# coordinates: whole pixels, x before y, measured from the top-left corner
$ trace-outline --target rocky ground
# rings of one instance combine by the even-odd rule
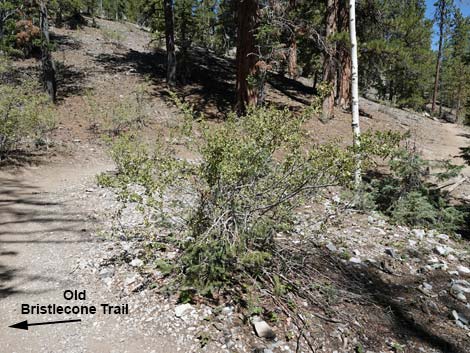
[[[394,226],[377,214],[364,214],[345,208],[340,196],[333,192],[299,211],[296,236],[278,239],[289,252],[304,259],[303,266],[310,271],[312,300],[298,300],[299,316],[292,318],[265,293],[263,298],[277,317],[249,317],[231,300],[215,304],[205,302],[179,303],[177,295],[165,292],[166,277],[147,262],[145,236],[115,230],[139,228],[143,215],[132,205],[123,205],[111,190],[97,186],[95,175],[114,169],[99,137],[91,128],[93,122],[86,99],[90,90],[103,106],[119,102],[143,82],[150,82],[154,90],[150,104],[151,120],[142,133],[152,137],[156,125],[167,126],[177,123],[175,112],[167,103],[163,88],[162,61],[148,47],[149,35],[134,26],[99,20],[99,28],[85,27],[79,31],[53,29],[59,44],[55,57],[62,65],[58,109],[61,121],[53,137],[56,147],[37,159],[35,164],[0,171],[0,313],[4,323],[0,331],[0,340],[6,352],[358,352],[470,352],[470,250],[468,240],[433,231]],[[365,129],[412,129],[424,154],[433,158],[451,158],[459,164],[458,149],[468,143],[468,132],[460,126],[434,121],[413,113],[391,110],[363,100],[363,105],[371,117],[362,119]],[[20,304],[64,303],[64,289],[87,290],[87,304],[112,303],[129,303],[129,315],[84,315],[80,324],[35,327],[27,331],[14,330],[5,326],[27,319],[31,322],[65,318],[60,316],[20,315]],[[337,111],[337,118],[325,125],[312,118],[310,129],[312,138],[320,140],[350,135],[350,116]],[[188,100],[207,104],[210,113],[220,108],[215,100],[203,100],[201,78],[183,88]],[[458,199],[470,198],[469,182],[460,184],[453,192]],[[270,97],[286,104],[291,102],[274,84],[270,89]],[[172,249],[159,249],[153,256],[168,259],[178,255]],[[36,67],[33,59],[17,63],[19,68]],[[302,92],[295,104],[309,96]],[[470,176],[468,167],[460,177]]]

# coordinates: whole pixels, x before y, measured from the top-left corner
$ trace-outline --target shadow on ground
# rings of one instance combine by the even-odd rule
[[[386,255],[376,264],[367,264],[354,265],[344,260],[337,254],[319,248],[301,249],[306,247],[296,246],[296,250],[289,247],[285,254],[280,253],[281,263],[279,272],[304,289],[299,291],[301,297],[307,300],[314,310],[337,322],[347,322],[350,329],[357,330],[355,337],[367,336],[367,340],[361,342],[364,349],[376,351],[384,347],[386,339],[390,339],[406,347],[405,351],[414,351],[412,343],[420,345],[447,353],[464,353],[470,351],[470,343],[466,337],[465,330],[457,326],[451,314],[453,310],[470,318],[470,309],[449,294],[450,275],[446,271],[436,270],[410,275],[405,261],[394,259]],[[423,282],[432,283],[432,295],[426,295],[417,289]],[[334,332],[338,325],[332,324],[327,319],[324,323],[328,328],[327,332]],[[415,253],[407,255],[409,259],[420,255]],[[303,280],[303,285],[299,285],[299,277]],[[337,348],[341,349],[341,341]]]
[[[47,202],[38,188],[13,177],[0,176],[0,299],[13,295],[22,293],[35,294],[49,291],[50,284],[59,282],[61,280],[44,274],[38,275],[28,274],[24,269],[29,261],[35,261],[36,254],[40,252],[47,253],[47,247],[53,244],[64,244],[80,242],[87,242],[91,240],[76,236],[84,231],[81,227],[86,217],[80,213],[70,213],[62,202]],[[45,283],[39,287],[47,288],[42,290],[26,289],[37,287],[37,282]]]
[[[233,109],[235,94],[235,65],[234,60],[218,56],[206,50],[199,48],[192,48],[185,59],[180,52],[177,57],[178,67],[178,83],[176,87],[172,88],[183,100],[193,105],[196,111],[203,112],[210,117],[221,117]],[[150,77],[157,87],[159,96],[167,97],[165,81],[166,72],[165,65],[166,55],[164,51],[159,49],[152,52],[141,52],[133,50],[110,54],[100,54],[93,59],[108,72],[133,72]],[[305,105],[310,104],[309,95],[314,94],[314,90],[295,80],[287,78],[280,74],[271,74],[268,81],[269,85],[289,99]],[[279,104],[279,101],[267,103]]]

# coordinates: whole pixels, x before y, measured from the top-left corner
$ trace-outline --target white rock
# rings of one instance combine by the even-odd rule
[[[185,312],[191,309],[192,309],[192,305],[188,303],[184,303],[186,304],[182,304],[175,307],[175,316],[178,317],[182,317]]]
[[[413,229],[413,232],[416,237],[421,240],[425,238],[426,232],[424,230],[420,229]]]
[[[446,246],[443,246],[439,245],[435,247],[434,250],[436,253],[442,256],[445,256],[449,254],[451,249]]]
[[[270,326],[264,321],[258,318],[257,319],[253,319],[253,324],[256,334],[260,337],[270,339],[274,339],[276,336],[274,332]]]
[[[361,263],[361,259],[357,257],[351,257],[349,260],[349,262],[356,264],[360,264]]]
[[[109,278],[113,276],[114,274],[114,269],[112,268],[103,268],[99,273],[99,274],[102,279],[107,278]]]
[[[470,269],[467,267],[459,265],[460,266],[457,266],[456,270],[462,275],[470,275]]]
[[[448,235],[444,234],[440,234],[436,236],[438,239],[445,241],[448,241],[450,239]]]
[[[326,246],[327,249],[332,252],[336,252],[337,250],[336,246],[331,242],[328,242]]]
[[[143,262],[143,261],[137,258],[133,259],[130,263],[131,266],[136,267],[142,267],[144,263]]]

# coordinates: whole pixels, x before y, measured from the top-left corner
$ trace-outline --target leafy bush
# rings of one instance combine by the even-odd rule
[[[303,116],[295,116],[288,111],[269,108],[251,109],[241,120],[232,115],[223,125],[204,131],[204,141],[201,151],[203,161],[199,169],[198,204],[189,221],[190,240],[185,243],[182,259],[183,272],[188,283],[205,291],[236,281],[238,276],[246,272],[256,276],[271,259],[277,233],[288,231],[293,223],[293,210],[307,198],[311,198],[321,189],[333,185],[348,184],[351,178],[354,160],[352,151],[341,149],[334,145],[319,145],[307,150],[301,126],[304,120]]]
[[[10,84],[3,82],[0,86],[0,158],[4,158],[11,151],[26,142],[33,142],[37,145],[42,145],[49,132],[55,127],[56,121],[53,109],[46,94],[42,93],[38,84],[30,79],[26,79]],[[0,75],[10,71],[8,63],[4,61],[0,61]]]
[[[135,90],[118,101],[112,101],[106,102],[98,101],[90,92],[86,97],[89,109],[88,115],[89,115],[90,126],[92,130],[103,132],[109,136],[116,136],[144,126],[148,123],[149,118],[148,107],[148,102],[150,89],[146,82],[137,86]]]

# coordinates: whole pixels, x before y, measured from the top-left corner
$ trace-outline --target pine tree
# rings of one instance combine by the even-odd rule
[[[258,97],[257,85],[252,81],[256,79],[256,64],[258,61],[256,47],[256,39],[255,34],[259,24],[259,7],[258,0],[237,0],[238,7],[237,10],[238,28],[237,49],[236,66],[237,70],[236,79],[236,87],[237,99],[236,108],[237,112],[241,114],[245,112],[248,106],[253,105],[257,105]]]
[[[438,43],[438,47],[436,65],[434,83],[434,87],[432,99],[432,107],[431,109],[433,113],[436,111],[436,103],[439,90],[441,68],[442,62],[442,58],[446,33],[452,11],[453,5],[453,0],[438,0],[435,4],[436,9],[435,14],[435,20],[439,28],[438,33],[439,38]],[[442,102],[440,106],[442,109]]]
[[[174,13],[173,0],[164,0],[165,29],[166,44],[167,60],[167,74],[166,78],[167,84],[171,86],[176,84],[176,52],[175,45],[174,22]]]
[[[467,62],[467,58],[470,54],[470,19],[463,16],[460,10],[456,10],[455,14],[450,26],[450,36],[444,51],[445,54],[442,66],[442,76],[441,81],[443,104],[455,109],[456,118],[462,120],[465,112],[465,106],[470,95],[470,63]]]
[[[49,24],[47,6],[47,0],[39,0],[39,14],[41,34],[41,53],[42,75],[44,86],[46,90],[49,95],[52,102],[56,102],[56,93],[57,89],[56,76],[56,70],[50,51]]]

